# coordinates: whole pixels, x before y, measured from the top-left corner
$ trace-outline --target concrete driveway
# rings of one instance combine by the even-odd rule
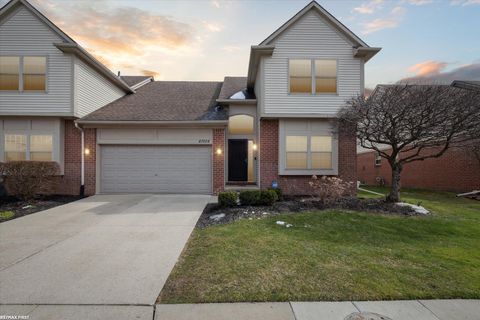
[[[98,195],[75,202],[0,224],[0,304],[77,305],[153,305],[168,276],[176,262],[205,205],[212,200],[212,196],[190,195]]]

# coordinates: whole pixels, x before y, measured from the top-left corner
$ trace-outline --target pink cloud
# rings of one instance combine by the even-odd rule
[[[448,63],[444,62],[436,61],[423,61],[425,62],[418,63],[408,68],[409,71],[415,73],[415,76],[420,76],[420,77],[433,75],[438,74],[442,71],[447,67]]]

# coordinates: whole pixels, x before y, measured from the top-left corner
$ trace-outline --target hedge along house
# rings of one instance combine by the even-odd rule
[[[5,160],[36,160],[35,150],[42,150],[44,160],[58,161],[62,167],[63,191],[75,193],[84,185],[86,193],[189,193],[214,194],[229,188],[265,188],[277,183],[288,194],[310,193],[308,182],[313,174],[338,176],[347,181],[356,181],[356,145],[354,128],[341,126],[336,119],[337,111],[353,96],[364,92],[364,64],[380,50],[367,45],[317,3],[310,3],[260,44],[251,47],[249,68],[246,77],[227,77],[221,82],[155,81],[148,77],[119,77],[113,74],[24,0],[12,0],[0,11],[0,86],[1,157]],[[33,91],[24,85],[31,73],[45,84]],[[43,57],[35,68],[30,68],[30,57]],[[31,35],[32,25],[39,34]],[[40,53],[33,49],[43,47]]]

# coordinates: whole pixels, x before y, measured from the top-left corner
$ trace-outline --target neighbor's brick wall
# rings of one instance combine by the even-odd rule
[[[60,181],[57,193],[62,194],[78,195],[80,191],[81,179],[81,133],[74,125],[73,120],[65,120],[64,149],[64,175]],[[85,156],[85,195],[91,195],[95,194],[96,172],[96,129],[84,129],[85,135],[85,148],[90,149],[90,154]]]
[[[442,191],[462,192],[476,189],[480,189],[480,164],[476,158],[471,153],[464,149],[458,148],[452,148],[439,158],[435,158],[411,163],[404,166],[401,178],[401,186],[410,188],[428,189]],[[360,182],[372,185],[377,185],[376,177],[382,177],[385,181],[387,186],[391,184],[391,170],[387,161],[383,158],[381,166],[375,166],[374,161],[374,151],[357,155],[358,174]]]
[[[312,190],[309,184],[311,176],[278,176],[279,136],[279,120],[261,120],[260,125],[260,185],[262,189],[267,188],[271,186],[272,181],[277,181],[280,187],[285,194],[296,195],[302,195],[311,194]],[[356,147],[355,128],[351,126],[345,126],[341,125],[339,128],[339,157],[338,161],[339,169],[339,177],[345,181],[352,182],[351,194],[355,194],[356,170]]]
[[[216,194],[224,190],[225,178],[225,128],[219,129],[213,129],[212,154],[213,159],[212,168],[213,178],[212,176],[213,186],[213,193]],[[221,149],[222,152],[219,156],[216,152],[217,149]]]

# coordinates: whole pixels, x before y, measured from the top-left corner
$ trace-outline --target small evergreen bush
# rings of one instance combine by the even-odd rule
[[[239,197],[242,205],[246,206],[248,205],[255,206],[260,204],[260,190],[246,190],[241,192],[240,193]]]
[[[238,195],[237,192],[233,191],[227,191],[223,192],[218,193],[218,204],[222,207],[233,207],[237,206]]]

